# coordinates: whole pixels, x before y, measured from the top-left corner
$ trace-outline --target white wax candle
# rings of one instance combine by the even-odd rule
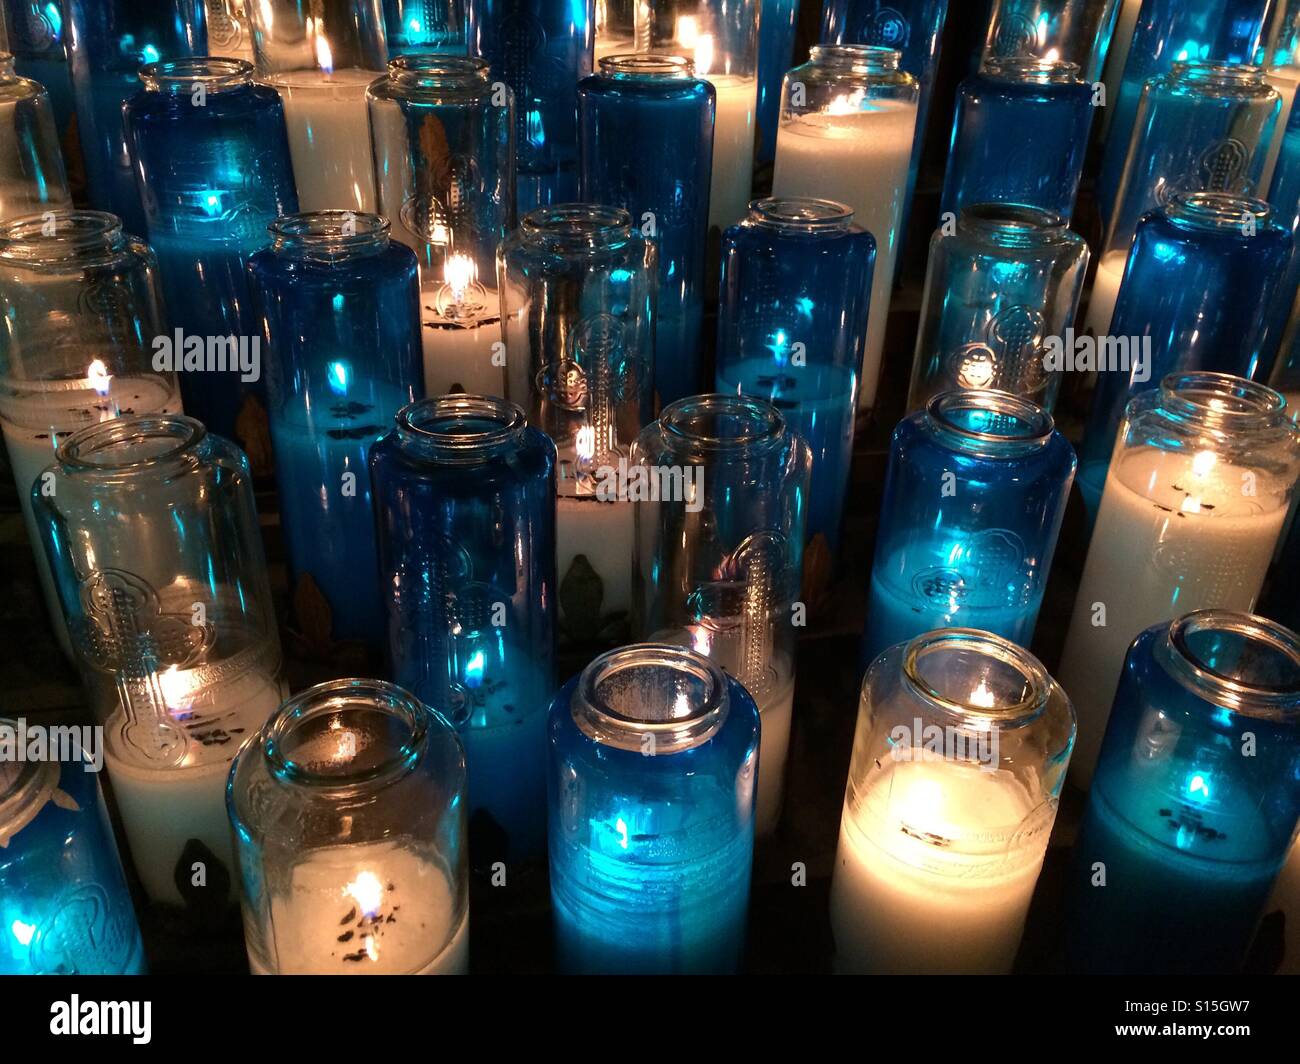
[[[1090,295],[1088,312],[1085,323],[1085,330],[1095,336],[1108,336],[1128,257],[1128,250],[1108,252],[1099,262]]]
[[[1147,627],[1204,608],[1251,611],[1262,584],[1287,512],[1285,486],[1269,483],[1264,472],[1225,464],[1207,450],[1196,454],[1141,448],[1129,453],[1109,470],[1057,678],[1073,702],[1078,716],[1078,734],[1070,766],[1070,777],[1084,787],[1090,782],[1128,646]]]
[[[22,382],[22,395],[7,394],[0,402],[0,422],[47,609],[61,648],[70,657],[72,653],[66,622],[35,521],[31,492],[40,474],[54,462],[56,448],[74,432],[95,423],[130,413],[178,413],[181,408],[180,397],[173,380],[163,377],[114,377],[98,375],[83,381]]]
[[[773,187],[773,196],[822,198],[844,203],[855,211],[855,221],[874,235],[877,248],[859,402],[860,409],[874,406],[886,329],[916,122],[916,106],[904,103],[880,103],[867,110],[844,113],[814,113],[783,121],[778,131]]]
[[[1300,83],[1300,65],[1284,65],[1271,68],[1266,72],[1266,79],[1281,97],[1281,110],[1270,140],[1261,179],[1256,187],[1255,195],[1265,197],[1271,188],[1276,167]]]
[[[309,851],[293,869],[286,890],[271,888],[268,957],[262,958],[249,949],[252,974],[324,974],[403,975],[465,974],[468,966],[468,906],[458,906],[448,875],[436,858],[394,841],[328,847]]]
[[[971,763],[917,760],[892,762],[873,777],[857,808],[844,807],[829,904],[838,971],[885,974],[994,974],[1011,970],[1044,855],[1054,809],[1036,804],[1022,784],[1006,771],[985,771]],[[953,851],[972,848],[982,851],[976,854]]]
[[[633,552],[634,504],[626,501],[606,502],[593,497],[574,497],[561,495],[557,507],[557,579],[562,586],[578,555],[583,555],[590,566],[601,579],[603,587],[602,616],[618,611],[629,611],[631,602],[631,569]],[[559,600],[563,610],[563,594]]]
[[[789,748],[794,690],[794,684],[792,676],[790,681],[781,687],[762,692],[754,697],[760,713],[760,743],[755,830],[758,835],[766,836],[774,831],[780,816],[783,798],[785,771]]]
[[[181,905],[185,900],[176,882],[178,864],[189,841],[196,840],[221,861],[230,877],[230,901],[238,887],[239,866],[235,860],[225,802],[225,788],[231,763],[243,739],[254,734],[281,704],[283,693],[278,684],[259,671],[250,671],[232,680],[205,680],[203,667],[188,671],[168,670],[160,675],[160,684],[174,720],[184,734],[185,752],[177,761],[154,764],[136,751],[125,757],[118,735],[126,722],[121,710],[107,722],[105,759],[135,868],[148,895],[155,901]],[[201,875],[207,887],[215,887],[212,869],[197,870],[186,864],[179,872],[197,892],[196,875]],[[226,736],[222,741],[212,741],[217,733]]]
[[[757,79],[723,75],[706,75],[716,90],[716,104],[710,196],[709,225],[724,229],[740,220],[746,215],[752,187]]]
[[[473,300],[457,303],[449,294],[449,285],[437,281],[421,292],[421,329],[426,394],[431,397],[455,391],[502,397],[505,387],[504,360],[493,346],[502,342],[499,314],[499,299],[496,290],[477,288]]]
[[[382,74],[358,69],[331,71],[311,70],[269,75],[266,79],[282,96],[300,211],[349,210],[373,213],[376,209],[366,88]]]

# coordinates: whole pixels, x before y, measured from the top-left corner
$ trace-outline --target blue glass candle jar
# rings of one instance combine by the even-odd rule
[[[226,800],[242,870],[241,895],[249,967],[254,974],[463,974],[468,962],[468,869],[465,824],[465,755],[453,725],[400,688],[382,681],[352,678],[323,683],[291,697],[242,748],[229,773]]]
[[[13,55],[0,51],[0,131],[0,221],[68,207],[71,203],[50,97],[41,85],[18,75]]]
[[[574,201],[577,188],[578,131],[574,85],[592,71],[595,0],[469,0],[468,51],[489,61],[493,80],[505,82],[515,96],[516,195],[519,214],[541,206]]]
[[[252,66],[240,60],[203,57],[154,63],[140,73],[145,87],[124,105],[124,115],[145,206],[149,242],[158,257],[167,314],[173,330],[170,346],[173,367],[179,371],[186,410],[216,433],[237,439],[259,473],[269,468],[269,442],[261,399],[260,330],[252,310],[247,262],[250,255],[267,243],[267,227],[279,216],[298,212],[281,97],[272,89],[252,83]]]
[[[653,416],[655,294],[657,270],[654,243],[643,238],[625,209],[572,203],[531,212],[501,246],[498,266],[505,326],[507,396],[527,411],[530,421],[548,434],[558,446],[558,601],[561,632],[567,643],[596,645],[615,640],[626,631],[631,592],[632,506],[618,474],[639,431]]]
[[[1048,358],[1051,346],[1068,342],[1081,295],[1089,255],[1086,242],[1058,216],[1030,208],[1001,204],[978,204],[963,210],[952,227],[941,225],[932,238],[908,403],[909,411],[919,410],[936,394],[958,388],[992,389],[1024,397],[1051,412],[1065,372]]]
[[[1078,65],[1084,82],[1094,83],[1101,73],[1119,10],[1118,0],[993,0],[984,52],[984,60],[1006,58],[1058,59]]]
[[[1021,58],[989,58],[979,72],[960,85],[941,210],[954,215],[969,206],[982,203],[1016,204],[1055,213],[1069,222],[1079,186],[1093,113],[1093,88],[1081,79],[1077,63]]]
[[[415,251],[420,265],[420,309],[426,395],[454,392],[500,395],[505,389],[503,363],[498,349],[501,341],[500,299],[494,275],[497,247],[515,223],[514,98],[508,88],[494,84],[484,59],[453,56],[411,55],[391,60],[387,77],[373,84],[368,92],[373,156],[376,167],[379,213],[390,221],[393,237]]]
[[[122,105],[139,87],[138,73],[144,64],[205,54],[207,44],[204,0],[65,0],[64,11],[68,25],[67,52],[74,95],[78,133],[86,168],[87,194],[91,205],[119,216],[127,232],[144,237],[147,225],[134,171],[135,163],[123,124]]]
[[[247,460],[232,443],[211,435],[194,419],[178,415],[123,416],[82,430],[65,442],[33,497],[42,538],[61,597],[88,698],[104,731],[104,758],[136,871],[148,896],[159,905],[181,909],[196,925],[222,916],[235,901],[236,868],[224,805],[224,782],[240,742],[260,727],[282,701],[280,646]]]
[[[72,757],[57,761],[0,761],[0,975],[76,974],[81,975],[143,974],[144,956],[136,918],[93,765],[79,744]],[[0,741],[26,746],[25,721],[0,718]]]
[[[1148,80],[1167,74],[1176,64],[1196,60],[1229,64],[1253,63],[1273,0],[1145,0],[1136,21],[1116,97],[1107,101],[1109,109],[1113,110],[1098,185],[1098,197],[1104,221],[1110,221],[1121,197],[1120,189],[1130,148],[1130,137],[1144,125],[1138,116],[1140,101]]]
[[[470,832],[476,864],[542,854],[545,840],[545,723],[547,706],[555,688],[555,447],[543,432],[529,425],[520,408],[499,398],[465,395],[431,398],[408,407],[398,414],[395,430],[371,449],[371,471],[377,517],[381,585],[385,590],[390,658],[395,681],[457,725],[468,759]]]
[[[902,420],[893,435],[871,581],[862,655],[864,665],[888,648],[932,629],[964,626],[990,632],[1027,647],[1034,630],[1075,470],[1074,452],[1046,412],[1022,398],[998,392],[969,390],[939,394],[923,410]]]
[[[465,53],[467,12],[464,0],[382,0],[389,55],[395,57],[402,55],[438,53],[461,55]]]
[[[771,162],[775,159],[776,135],[779,118],[781,88],[785,72],[791,67],[795,37],[800,7],[798,0],[770,0],[760,4],[758,87],[756,120],[758,126],[756,154],[759,162]]]
[[[762,720],[761,774],[758,781],[757,832],[772,832],[780,815],[794,701],[796,604],[800,598],[811,461],[807,444],[788,426],[777,407],[761,399],[710,394],[677,402],[642,432],[632,452],[629,485],[638,485],[634,558],[634,631],[639,637],[689,646],[712,660],[741,682],[757,704]]]
[[[1176,64],[1168,74],[1151,80],[1144,89],[1115,203],[1111,212],[1089,304],[1087,326],[1095,336],[1107,334],[1130,248],[1140,220],[1151,211],[1168,204],[1175,193],[1203,191],[1222,192],[1240,196],[1256,195],[1266,161],[1268,145],[1277,125],[1281,101],[1259,67],[1196,62]]]
[[[1268,197],[1279,222],[1287,227],[1296,243],[1285,275],[1278,283],[1266,349],[1274,367],[1274,385],[1288,397],[1288,402],[1295,406],[1300,400],[1300,249],[1300,142],[1300,107],[1293,107],[1279,149],[1278,159]]]
[[[256,313],[260,316],[267,360],[267,399],[281,513],[299,629],[315,652],[330,652],[336,640],[359,641],[375,651],[383,647],[384,609],[379,587],[368,462],[370,447],[389,430],[398,411],[424,394],[418,313],[418,270],[414,253],[388,238],[389,223],[378,216],[341,211],[299,214],[280,219],[271,226],[273,244],[250,259]]]
[[[744,943],[754,835],[754,799],[759,760],[759,714],[745,689],[706,658],[680,647],[645,643],[601,655],[558,693],[550,709],[548,794],[551,898],[560,971],[573,974],[727,974],[738,968]]]
[[[854,222],[853,212],[844,205],[821,200],[770,198],[753,202],[747,219],[724,233],[717,352],[717,392],[769,400],[812,451],[812,479],[807,501],[806,537],[813,598],[825,590],[839,546],[841,520],[849,477],[857,393],[865,341],[865,328],[876,248],[874,238]]]
[[[60,141],[70,130],[73,111],[73,94],[66,47],[67,35],[63,5],[59,0],[5,0],[0,7],[8,38],[7,48],[14,56],[17,73],[44,86],[50,97],[58,137]]]
[[[579,196],[583,201],[626,209],[642,232],[658,241],[658,318],[655,335],[655,389],[662,406],[700,391],[701,383],[703,290],[716,91],[708,81],[694,77],[692,62],[684,57],[635,54],[602,57],[599,73],[578,83],[580,142]],[[652,153],[643,153],[645,145],[655,145]]]
[[[1098,973],[1226,974],[1240,969],[1273,885],[1293,840],[1300,811],[1300,636],[1262,617],[1222,610],[1204,610],[1144,630],[1128,650],[1091,790],[1068,887],[1067,946],[1071,968]]]
[[[1292,236],[1276,221],[1267,202],[1214,193],[1175,194],[1166,208],[1148,215],[1138,227],[1109,332],[1115,365],[1097,366],[1098,382],[1080,454],[1080,488],[1091,517],[1096,515],[1116,437],[1128,400],[1137,393],[1157,387],[1166,375],[1179,371],[1207,370],[1247,377],[1258,375],[1269,313],[1292,250]]]
[[[949,0],[825,0],[822,10],[821,43],[826,44],[863,44],[898,50],[901,68],[916,79],[919,89],[917,115],[905,200],[902,218],[909,218],[927,126],[928,114],[940,57],[940,48]]]

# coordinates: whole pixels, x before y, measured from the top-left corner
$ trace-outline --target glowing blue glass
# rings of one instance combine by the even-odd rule
[[[771,163],[775,158],[776,142],[782,84],[785,72],[793,65],[792,58],[800,5],[798,0],[765,0],[760,5],[758,91],[756,114],[758,126],[757,152],[759,161]]]
[[[382,0],[389,56],[432,53],[464,54],[466,43],[466,14],[464,0]]]
[[[1118,0],[993,0],[983,58],[1053,58],[1077,64],[1085,81],[1094,83],[1100,75],[1120,6]]]
[[[66,38],[61,4],[52,0],[3,0],[0,13],[8,34],[7,50],[13,55],[18,74],[42,84],[49,94],[60,141],[70,128],[73,110],[73,94],[65,46]]]

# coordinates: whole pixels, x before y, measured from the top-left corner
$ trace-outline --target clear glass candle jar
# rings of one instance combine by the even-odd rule
[[[908,182],[917,117],[919,91],[916,79],[900,70],[900,53],[891,49],[857,45],[814,45],[810,61],[786,74],[773,182],[773,195],[782,198],[804,197],[828,199],[852,208],[856,222],[876,238],[877,253],[870,298],[865,355],[858,398],[860,407],[874,407]]]
[[[831,887],[830,912],[838,972],[878,974],[1005,974],[1012,968],[1053,825],[1074,737],[1074,714],[1065,691],[1027,650],[986,632],[959,628],[926,633],[888,650],[872,664],[863,683]]]
[[[1112,113],[1098,185],[1098,198],[1104,220],[1111,220],[1121,198],[1121,184],[1130,151],[1130,136],[1141,131],[1146,123],[1137,117],[1147,81],[1167,74],[1178,64],[1194,60],[1226,64],[1253,63],[1273,0],[1143,0],[1143,9],[1138,13],[1117,90],[1108,100],[1107,113]]]
[[[961,389],[992,389],[1024,397],[1051,412],[1065,373],[1047,358],[1050,343],[1070,343],[1089,258],[1088,244],[1057,215],[1009,204],[977,204],[963,209],[952,227],[940,226],[932,237],[907,409],[915,412],[940,392]]]
[[[1092,83],[1099,79],[1119,10],[1118,0],[993,0],[983,56],[985,64],[992,59],[1020,58],[1035,59],[1056,59],[1075,64],[1085,82]]]
[[[1080,455],[1080,487],[1091,516],[1095,516],[1126,403],[1136,393],[1155,387],[1170,373],[1206,369],[1246,377],[1260,376],[1270,312],[1292,250],[1292,239],[1265,202],[1218,193],[1176,193],[1167,206],[1146,216],[1138,226],[1109,330],[1113,355],[1105,366],[1097,364],[1098,381]]]
[[[629,560],[632,553],[632,508],[617,476],[638,431],[652,419],[654,370],[653,357],[657,263],[654,243],[643,238],[625,209],[576,204],[536,210],[501,245],[498,266],[506,348],[507,396],[526,410],[530,421],[549,435],[558,446],[558,561],[560,622],[567,641],[590,643],[625,629],[630,600]]]
[[[377,652],[384,644],[385,611],[379,586],[368,461],[371,446],[391,428],[396,412],[423,395],[417,261],[410,249],[389,239],[389,222],[375,215],[332,211],[287,216],[271,225],[272,245],[250,259],[255,309],[261,319],[267,355],[267,395],[283,531],[290,566],[298,628],[314,651],[335,654],[335,640],[356,641]]]
[[[59,443],[80,428],[126,413],[175,413],[181,408],[176,374],[153,370],[153,341],[165,332],[156,258],[142,241],[124,234],[116,216],[94,211],[60,211],[50,216],[27,217],[0,225],[0,424],[50,616],[61,645],[71,655],[63,609],[53,583],[33,515],[32,490],[42,470],[52,463]]]
[[[690,59],[634,53],[602,57],[598,73],[578,83],[580,151],[579,196],[583,201],[625,208],[644,234],[655,238],[658,251],[658,318],[655,331],[655,388],[661,405],[698,393],[702,384],[702,327],[708,204],[716,91],[709,82],[695,77]],[[641,151],[649,143],[656,147],[652,154]]]
[[[763,725],[756,819],[759,834],[772,832],[780,815],[794,698],[795,604],[800,594],[811,465],[808,445],[795,434],[776,407],[762,399],[711,394],[672,404],[639,438],[631,454],[637,488],[636,539],[633,558],[634,630],[639,637],[693,647],[741,682],[758,705]]]
[[[965,390],[937,394],[924,408],[902,420],[893,435],[872,573],[862,656],[865,665],[888,648],[931,629],[966,627],[989,631],[1027,648],[1035,626],[1076,466],[1073,450],[1047,412],[1025,399],[1000,392]]]
[[[68,35],[62,4],[41,0],[4,0],[0,4],[7,40],[6,49],[14,55],[16,73],[42,85],[49,94],[56,130],[56,146],[70,132],[73,112],[73,99],[66,44]]]
[[[50,96],[41,85],[16,74],[13,54],[0,52],[0,140],[0,221],[67,207],[71,204]]]
[[[92,761],[79,744],[69,759],[49,761],[0,760],[0,975],[110,975],[143,974],[145,964],[139,929]],[[0,739],[27,748],[26,721],[0,718]]]
[[[431,396],[453,391],[501,395],[506,384],[498,346],[502,339],[495,266],[497,247],[515,223],[514,164],[514,98],[508,89],[494,88],[485,59],[417,54],[391,60],[387,78],[372,85],[369,91],[371,134],[376,171],[379,212],[392,224],[392,236],[414,250],[420,265],[420,308],[425,390]]]
[[[328,3],[305,4],[300,0],[254,0],[247,5],[251,21],[254,61],[259,79],[277,89],[282,99],[299,205],[303,211],[341,209],[373,213],[376,209],[366,90],[370,83],[383,75],[388,59],[383,13],[380,0],[332,0]]]
[[[464,0],[382,0],[389,56],[437,53],[463,55],[466,48],[467,5]]]
[[[465,746],[469,769],[469,819],[476,865],[541,854],[545,844],[545,714],[555,687],[555,445],[515,405],[498,398],[464,395],[429,398],[399,412],[395,429],[371,449],[371,471],[378,527],[381,586],[385,592],[390,657],[395,680],[455,724]]]
[[[604,0],[596,6],[596,58],[630,52],[647,52],[691,58],[696,76],[713,83],[716,101],[708,226],[723,228],[743,218],[752,188],[756,106],[758,93],[760,0],[663,0],[652,6],[630,0]]]
[[[643,644],[605,653],[564,686],[552,704],[549,717],[550,884],[559,969],[570,974],[724,974],[736,971],[743,951],[753,849],[755,784],[759,762],[759,714],[745,689],[705,657],[678,646]]]
[[[197,920],[207,920],[234,900],[236,871],[223,801],[226,774],[240,742],[262,725],[281,702],[280,648],[246,457],[228,441],[208,434],[199,422],[179,415],[126,416],[85,429],[63,443],[47,476],[47,490],[35,490],[36,517],[66,614],[84,683],[104,733],[105,759],[134,864],[147,895],[160,904],[186,907]]]
[[[578,138],[573,86],[592,71],[594,28],[594,0],[468,0],[468,45],[470,54],[483,57],[490,64],[492,81],[504,82],[514,95],[514,128],[517,207],[520,214],[542,206],[573,201],[576,194]]]
[[[376,679],[340,679],[317,685],[290,698],[241,749],[230,772],[226,799],[241,867],[241,901],[249,965],[253,974],[306,975],[373,974],[391,975],[462,974],[467,970],[469,909],[465,799],[465,754],[453,726],[400,687]]]
[[[1130,401],[1115,445],[1058,673],[1079,710],[1079,745],[1070,773],[1084,786],[1091,777],[1127,647],[1143,629],[1191,609],[1252,610],[1285,522],[1300,467],[1300,438],[1280,395],[1265,386],[1224,374],[1196,372],[1167,376],[1158,389],[1145,390]]]
[[[1071,968],[1092,973],[1226,974],[1239,970],[1293,839],[1300,814],[1300,636],[1264,618],[1225,610],[1204,610],[1144,630],[1129,649],[1091,789],[1068,886],[1067,945]]]
[[[147,236],[147,226],[135,175],[136,164],[122,118],[122,104],[138,90],[140,67],[160,60],[202,55],[208,49],[204,0],[62,0],[68,28],[67,52],[75,102],[77,130],[86,170],[87,196],[92,207],[116,214],[129,234]]]
[[[1199,62],[1177,63],[1168,74],[1151,80],[1144,90],[1110,220],[1090,298],[1087,326],[1095,336],[1107,335],[1125,265],[1138,224],[1151,211],[1170,204],[1174,194],[1204,191],[1249,196],[1259,190],[1270,138],[1275,131],[1282,101],[1258,67]],[[1118,124],[1111,128],[1111,138],[1118,134]]]
[[[245,0],[205,0],[206,19],[210,54],[232,58],[236,58],[251,62],[254,58],[250,19]]]
[[[805,439],[812,453],[812,482],[806,502],[809,591],[814,602],[828,583],[839,548],[841,520],[849,478],[858,385],[865,342],[865,324],[876,249],[874,238],[855,222],[853,212],[844,205],[821,200],[769,198],[753,202],[746,220],[724,233],[717,352],[716,391],[770,401],[780,411],[790,429]]]
[[[240,442],[257,472],[269,470],[269,444],[262,393],[258,322],[252,313],[247,258],[267,242],[267,227],[278,217],[298,211],[281,98],[272,88],[253,84],[250,64],[232,59],[196,58],[153,63],[140,71],[144,88],[122,106],[147,217],[149,243],[158,257],[168,320],[174,331],[169,344],[154,353],[167,353],[179,373],[187,411],[212,430]]]
[[[964,208],[983,203],[1006,203],[1044,210],[1070,221],[1080,181],[1094,109],[1092,85],[1081,78],[1078,65],[1064,61],[1020,58],[988,58],[979,72],[963,81],[959,88],[941,210],[954,216]]]

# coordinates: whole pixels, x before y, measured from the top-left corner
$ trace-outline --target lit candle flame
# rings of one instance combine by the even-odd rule
[[[1217,463],[1217,456],[1215,452],[1208,450],[1198,452],[1193,458],[1191,470],[1193,477],[1202,482],[1209,476]],[[1183,500],[1180,507],[1182,511],[1192,513],[1200,513],[1202,509],[1202,499],[1200,494],[1188,494]]]
[[[470,286],[476,279],[476,267],[474,261],[467,254],[455,253],[448,257],[444,266],[444,279],[451,291],[455,304],[463,303]]]
[[[701,34],[694,48],[694,64],[696,73],[702,75],[708,74],[711,70],[714,60],[714,53],[713,36],[709,34]]]
[[[355,901],[366,917],[374,917],[381,909],[385,889],[380,879],[371,871],[362,871],[345,888],[344,893]]]
[[[712,641],[709,632],[702,628],[696,628],[692,634],[692,639],[693,649],[701,655],[708,656],[712,648]]]
[[[680,15],[677,21],[676,36],[683,49],[690,49],[695,47],[699,36],[697,18],[692,15]]]
[[[994,694],[988,687],[983,679],[981,679],[978,686],[971,692],[969,700],[969,705],[985,708],[994,708],[996,701]]]
[[[1057,62],[1060,58],[1059,50],[1055,48],[1051,48],[1047,52],[1044,57],[1045,62]]]
[[[318,66],[327,74],[331,74],[333,70],[333,56],[327,38],[321,34],[315,37],[315,49]]]
[[[106,364],[101,359],[94,359],[87,368],[87,378],[92,388],[100,395],[107,395],[110,389],[111,375],[108,371]]]
[[[195,681],[190,671],[181,671],[176,665],[172,665],[158,675],[159,686],[168,709],[173,712],[185,712],[191,708],[196,687]]]

